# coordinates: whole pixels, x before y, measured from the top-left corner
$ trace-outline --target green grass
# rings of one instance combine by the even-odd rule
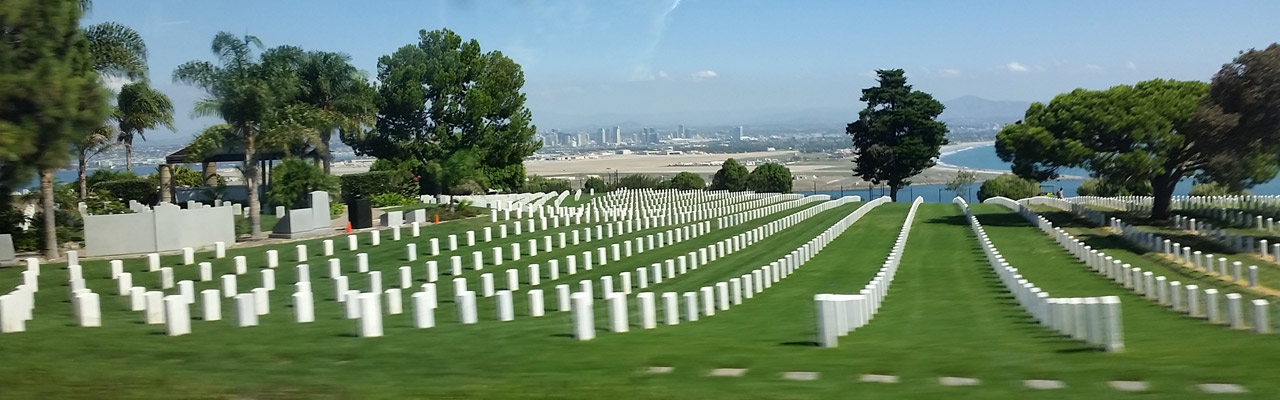
[[[1273,398],[1280,385],[1275,379],[1280,363],[1280,344],[1276,338],[1218,327],[1165,310],[1094,274],[1020,217],[996,206],[973,206],[1000,252],[1030,280],[1058,296],[1113,294],[1122,296],[1127,350],[1115,355],[1092,350],[1037,325],[1010,297],[987,264],[957,206],[946,204],[921,205],[897,276],[882,309],[869,325],[843,337],[838,348],[816,348],[813,294],[855,292],[870,280],[887,255],[910,205],[894,203],[872,210],[797,272],[742,305],[692,323],[641,331],[633,314],[631,333],[604,332],[604,302],[596,302],[598,337],[590,342],[571,341],[569,315],[550,310],[545,318],[528,318],[522,291],[516,294],[516,321],[494,322],[492,299],[480,299],[480,324],[460,326],[448,301],[449,277],[442,274],[436,329],[411,329],[409,315],[385,316],[385,338],[354,338],[355,322],[342,318],[340,305],[327,300],[332,290],[322,259],[311,261],[318,322],[296,325],[286,304],[293,276],[293,244],[283,245],[271,312],[257,328],[235,328],[230,302],[223,301],[224,322],[193,321],[193,335],[163,337],[163,326],[139,324],[139,313],[127,311],[126,299],[109,294],[105,262],[85,262],[90,288],[103,293],[103,328],[72,328],[61,269],[45,266],[36,317],[26,333],[0,335],[0,390],[6,398],[620,398],[970,398],[993,399],[1056,398],[1211,398],[1194,391],[1195,383],[1220,381],[1244,384],[1254,393],[1231,398]],[[851,204],[824,212],[741,251],[650,289],[656,292],[686,291],[751,270],[792,251],[861,204]],[[681,254],[799,210],[793,209],[682,243],[560,279],[566,283],[626,271]],[[394,269],[403,263],[403,246],[383,234],[383,246],[369,247],[371,266],[384,271],[384,288],[399,282]],[[426,235],[439,237],[488,225],[487,218],[451,222],[426,228],[419,248],[425,252]],[[1153,393],[1119,393],[1104,386],[1111,379],[1143,379],[1153,384]],[[500,270],[546,260],[540,255],[465,274],[474,289],[480,272],[494,272],[500,287],[506,282]],[[1056,379],[1066,381],[1067,389],[1041,392],[1022,389],[1021,379]],[[981,386],[956,388],[937,385],[940,375],[982,378]],[[856,382],[863,373],[900,375],[903,383],[889,385]],[[820,371],[819,381],[797,383],[779,378],[786,371]],[[749,368],[742,378],[710,378],[705,373],[719,367]],[[616,237],[545,255],[560,258],[624,238]],[[0,270],[0,285],[16,284],[17,269]],[[640,372],[648,366],[675,366],[671,374],[651,375]],[[260,265],[262,248],[231,252],[251,255],[250,266]],[[242,288],[256,284],[256,270],[240,278]],[[354,269],[354,255],[343,254],[344,271]],[[149,274],[135,274],[135,283],[154,285]],[[179,279],[195,277],[194,267],[182,267]],[[145,269],[140,260],[127,260],[127,270]],[[415,278],[422,278],[421,260],[414,264]],[[223,272],[230,261],[221,259],[214,267]],[[547,309],[554,309],[554,291],[549,291]],[[310,241],[313,258],[320,249],[318,241]],[[506,242],[478,245],[483,251]],[[559,282],[542,282],[545,291]],[[471,248],[463,248],[467,264]]]

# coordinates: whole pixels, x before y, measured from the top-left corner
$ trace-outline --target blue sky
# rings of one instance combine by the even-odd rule
[[[115,21],[138,29],[149,45],[152,81],[176,100],[180,133],[147,135],[157,140],[185,140],[213,121],[188,119],[192,102],[203,95],[199,90],[170,83],[174,67],[191,59],[210,60],[209,42],[218,31],[258,35],[268,47],[285,44],[350,54],[356,67],[374,74],[378,57],[417,41],[417,30],[447,27],[476,40],[487,50],[499,50],[524,66],[529,105],[541,130],[634,121],[656,124],[730,124],[759,115],[778,115],[815,109],[848,109],[850,116],[856,115],[858,90],[872,84],[871,71],[877,68],[904,68],[914,86],[945,100],[969,94],[995,100],[1043,100],[1078,87],[1099,88],[1157,78],[1206,80],[1240,50],[1263,47],[1280,38],[1280,1],[1056,1],[616,0],[383,0],[366,2],[327,0],[235,0],[194,2],[171,0],[99,0],[85,22]]]

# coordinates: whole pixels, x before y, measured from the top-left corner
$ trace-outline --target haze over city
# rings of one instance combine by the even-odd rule
[[[914,86],[946,102],[964,96],[1013,101],[1011,108],[995,106],[989,118],[1008,122],[1019,117],[1026,102],[1043,100],[1078,87],[1097,89],[1153,78],[1205,80],[1239,50],[1266,46],[1280,31],[1271,17],[1280,13],[1280,3],[1267,1],[1232,2],[1230,6],[1204,1],[951,2],[795,2],[683,0],[639,1],[465,1],[391,1],[371,3],[280,1],[176,2],[132,0],[93,8],[84,24],[113,21],[136,28],[148,44],[153,85],[174,99],[178,133],[158,132],[146,135],[150,143],[184,143],[216,118],[191,119],[191,105],[204,94],[195,87],[171,83],[170,72],[183,61],[207,58],[209,37],[219,31],[254,34],[270,47],[289,43],[309,49],[330,49],[349,53],[355,66],[374,76],[378,57],[417,40],[417,30],[448,27],[466,38],[476,38],[485,50],[499,50],[522,66],[526,79],[525,92],[539,132],[554,129],[591,131],[631,121],[646,126],[744,125],[793,122],[839,126],[853,120],[859,108],[858,91],[874,83],[874,68],[905,68]],[[965,117],[953,109],[943,120]]]

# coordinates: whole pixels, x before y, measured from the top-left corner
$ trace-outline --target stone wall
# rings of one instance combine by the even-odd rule
[[[85,255],[96,256],[173,251],[188,247],[197,248],[211,246],[216,242],[232,243],[236,240],[232,207],[210,207],[185,210],[173,204],[161,204],[149,212],[109,215],[93,215],[85,217]]]

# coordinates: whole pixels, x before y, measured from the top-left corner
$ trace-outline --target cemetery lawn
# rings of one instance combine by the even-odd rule
[[[0,392],[4,398],[624,398],[628,399],[733,398],[1051,399],[1152,397],[1167,398],[1216,398],[1195,391],[1194,384],[1213,382],[1240,383],[1253,392],[1231,398],[1275,398],[1280,347],[1276,337],[1228,330],[1170,312],[1094,274],[1019,216],[993,204],[972,206],[996,246],[1027,278],[1057,296],[1116,295],[1122,297],[1127,350],[1119,354],[1104,353],[1063,338],[1035,323],[1010,297],[988,265],[958,206],[926,203],[919,208],[898,274],[879,313],[870,324],[842,338],[839,348],[815,347],[814,293],[854,293],[875,276],[903,222],[910,204],[892,203],[875,208],[791,276],[741,305],[694,322],[660,325],[653,330],[638,329],[633,301],[630,333],[607,333],[603,300],[596,300],[598,337],[585,343],[569,339],[569,314],[555,311],[554,285],[630,270],[690,251],[802,209],[796,208],[660,249],[541,285],[547,293],[548,316],[529,318],[523,291],[516,293],[516,321],[495,322],[492,299],[480,298],[480,324],[459,325],[449,298],[448,254],[470,255],[471,247],[410,263],[403,261],[404,247],[383,230],[381,247],[368,247],[367,234],[360,237],[372,267],[383,271],[384,287],[396,287],[398,265],[414,265],[414,277],[421,280],[423,260],[442,259],[437,328],[412,329],[406,292],[406,315],[384,316],[384,338],[354,338],[355,321],[343,319],[316,240],[229,251],[229,256],[248,255],[251,272],[240,277],[241,288],[255,286],[263,249],[279,249],[281,263],[269,313],[256,328],[236,328],[230,301],[223,301],[223,322],[192,321],[192,335],[165,337],[163,325],[144,325],[115,292],[104,261],[84,262],[89,287],[103,294],[103,328],[73,328],[62,268],[45,265],[36,315],[25,333],[0,335]],[[651,288],[654,292],[685,291],[764,265],[803,244],[861,204],[850,204],[821,213],[739,252]],[[293,324],[287,298],[294,280],[293,244],[309,244],[317,323]],[[426,239],[490,226],[486,217],[424,227],[418,246],[424,252]],[[554,251],[547,257],[559,257],[669,228],[665,227]],[[1151,392],[1132,394],[1107,388],[1108,380],[1142,380],[1151,384]],[[463,274],[476,288],[480,274],[547,260],[540,255]],[[1061,379],[1066,388],[1037,392],[1022,387],[1022,379]],[[138,284],[155,285],[142,260],[124,261]],[[976,377],[982,384],[970,387],[941,387],[938,377]],[[860,374],[897,375],[901,384],[858,383]],[[780,374],[792,371],[819,372],[816,381],[787,381]],[[714,368],[747,368],[743,377],[707,377]],[[19,268],[0,269],[0,285],[15,286]],[[483,251],[529,237],[496,239],[477,245]],[[1147,259],[1115,249],[1113,253],[1137,265]],[[354,255],[340,253],[345,271],[353,270]],[[195,277],[192,267],[180,267],[178,280]],[[674,367],[668,374],[647,374],[651,366]],[[230,258],[215,262],[216,276],[224,272]],[[1142,268],[1157,271],[1161,263],[1152,260]],[[338,236],[334,247],[345,250],[345,238]],[[176,256],[165,256],[164,265],[176,264]],[[217,286],[199,282],[197,290]]]

